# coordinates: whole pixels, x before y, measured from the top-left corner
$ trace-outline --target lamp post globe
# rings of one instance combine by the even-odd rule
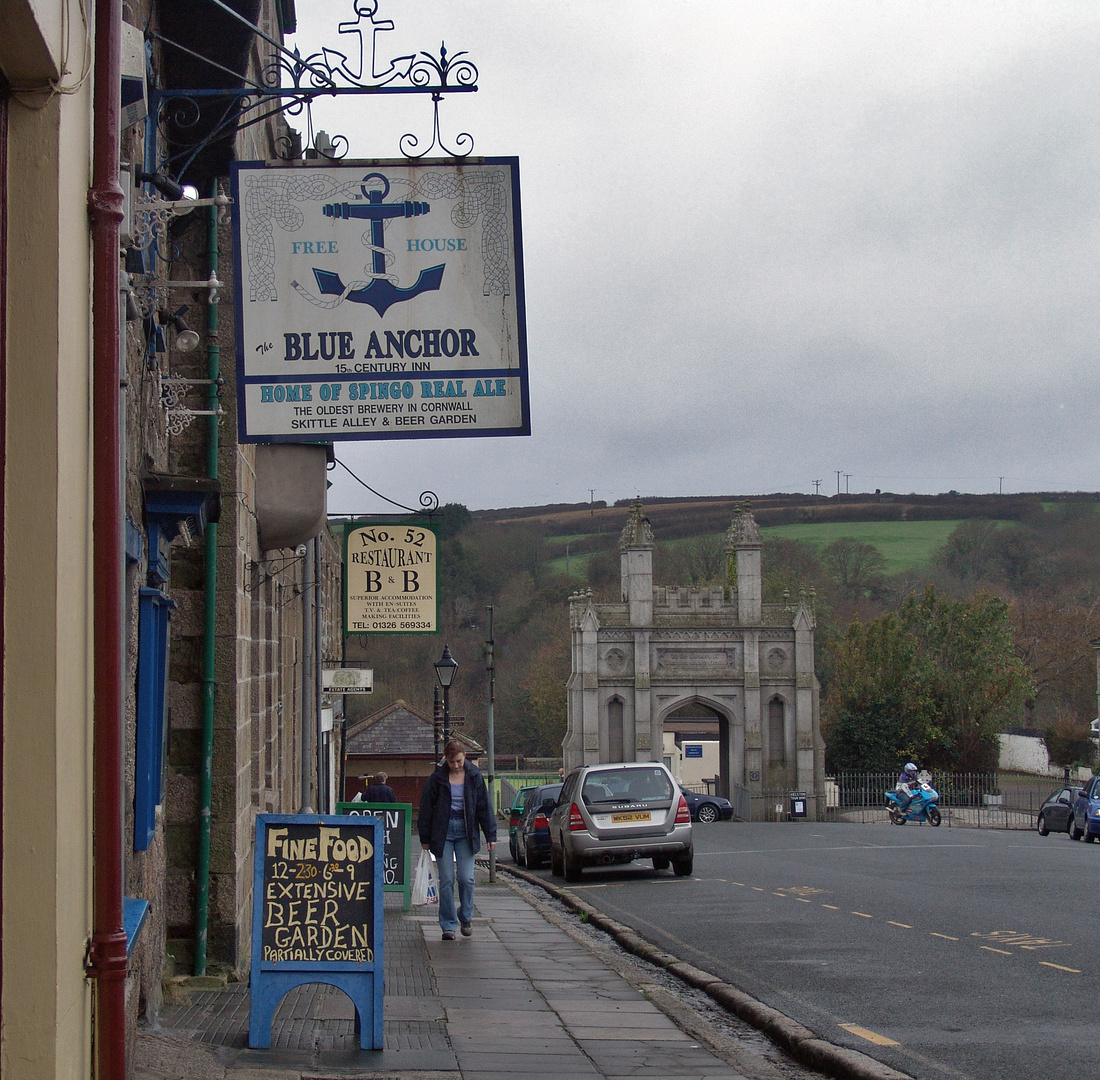
[[[445,644],[442,656],[434,665],[438,681],[443,690],[443,741],[445,745],[451,738],[449,707],[449,689],[452,684],[459,665],[450,653],[449,644]]]

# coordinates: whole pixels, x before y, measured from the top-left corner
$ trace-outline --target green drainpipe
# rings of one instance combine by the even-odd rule
[[[203,663],[202,692],[202,736],[197,857],[194,972],[198,976],[205,975],[207,963],[211,830],[212,773],[215,690],[215,651],[217,560],[217,523],[208,523],[205,528]],[[220,350],[218,343],[219,311],[217,303],[207,303],[207,350],[209,387],[206,407],[212,414],[207,417],[207,477],[216,480],[218,476],[219,431],[217,410],[219,406]],[[217,276],[219,258],[218,235],[219,206],[210,206],[208,212],[207,251],[210,276]],[[218,195],[216,180],[212,189],[212,198]]]

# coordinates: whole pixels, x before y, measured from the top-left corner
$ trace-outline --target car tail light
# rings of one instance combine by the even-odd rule
[[[678,825],[691,823],[691,817],[685,797],[681,794],[674,824]]]
[[[587,827],[579,809],[576,803],[573,803],[570,808],[569,821],[569,825],[570,831],[585,831]]]
[[[549,825],[548,819],[544,813],[537,813],[533,820],[533,828],[538,829],[548,829]]]

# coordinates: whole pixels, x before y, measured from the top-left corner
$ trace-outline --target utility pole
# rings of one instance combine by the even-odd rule
[[[1003,480],[1006,478],[1000,475],[999,480],[999,494],[1003,494]]]
[[[840,493],[840,483],[842,472],[842,470],[836,470],[837,482],[837,494],[838,500]]]
[[[815,488],[814,496],[820,495],[820,486],[823,480],[819,479],[816,479],[812,481]]]
[[[484,650],[488,685],[487,718],[488,798],[491,812],[496,815],[495,792],[495,728],[494,723],[495,677],[493,621],[493,606],[488,604],[488,638],[485,643]],[[492,885],[496,880],[496,852],[494,847],[489,853],[489,881]]]
[[[590,489],[590,518],[594,518],[594,489]]]
[[[845,494],[849,494],[849,481],[852,474],[844,473],[845,481]]]

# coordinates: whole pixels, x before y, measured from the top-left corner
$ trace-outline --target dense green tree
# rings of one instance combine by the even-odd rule
[[[849,537],[842,537],[824,546],[821,552],[821,562],[828,572],[834,576],[845,596],[850,599],[861,597],[881,584],[886,565],[884,558],[875,545]]]
[[[824,711],[825,737],[832,768],[894,768],[901,758],[914,758],[932,769],[981,771],[996,768],[998,731],[1019,720],[1024,701],[1035,692],[1027,666],[1015,655],[1007,603],[983,590],[968,600],[943,599],[930,587],[921,595],[912,594],[896,613],[886,613],[866,623],[854,621],[844,636],[833,645],[833,676]]]

